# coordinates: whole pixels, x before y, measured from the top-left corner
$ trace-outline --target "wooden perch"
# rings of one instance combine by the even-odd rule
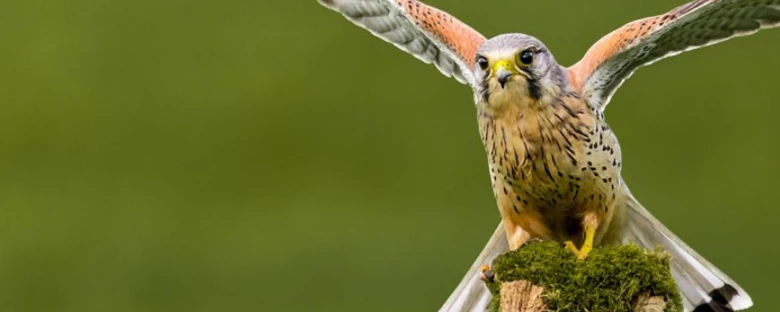
[[[503,312],[546,312],[551,311],[544,301],[543,295],[544,291],[543,287],[537,286],[527,281],[515,281],[503,283],[500,292],[500,304],[499,309]],[[660,296],[651,296],[645,294],[640,295],[633,307],[633,312],[663,312],[666,308],[666,300]]]
[[[594,250],[585,261],[578,261],[571,252],[556,243],[548,242],[532,242],[518,250],[501,255],[494,260],[492,269],[486,275],[485,283],[494,296],[490,309],[494,311],[513,312],[588,311],[682,312],[681,298],[669,269],[669,256],[661,251],[650,252],[633,245],[623,246],[611,246]]]

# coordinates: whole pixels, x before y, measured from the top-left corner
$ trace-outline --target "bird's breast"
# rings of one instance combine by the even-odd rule
[[[517,192],[521,192],[527,201],[541,202],[548,206],[557,206],[568,201],[563,195],[569,192],[569,184],[581,180],[582,173],[576,169],[583,162],[585,153],[583,143],[587,139],[585,135],[590,132],[590,127],[577,118],[557,115],[554,111],[526,109],[517,111],[512,117],[496,118],[492,116],[480,116],[480,132],[488,157],[492,179],[496,180],[500,178]]]
[[[537,107],[518,107],[507,110],[499,115],[482,113],[478,116],[481,137],[487,154],[494,191],[504,215],[529,211],[538,212],[546,224],[565,224],[573,216],[585,211],[611,205],[616,187],[619,182],[619,149],[612,133],[600,117],[586,106],[563,100]]]

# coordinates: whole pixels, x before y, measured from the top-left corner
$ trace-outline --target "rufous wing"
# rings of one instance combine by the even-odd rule
[[[580,61],[569,68],[570,81],[592,107],[603,110],[616,90],[637,68],[664,58],[697,48],[710,45],[736,37],[750,35],[762,29],[780,26],[780,0],[697,0],[678,7],[664,14],[634,21],[621,27],[602,38],[591,47]]]
[[[350,21],[368,30],[376,36],[415,56],[426,63],[433,63],[445,76],[452,77],[463,83],[474,86],[473,68],[477,49],[485,41],[485,37],[464,23],[444,12],[415,0],[317,0],[324,6],[341,13]]]

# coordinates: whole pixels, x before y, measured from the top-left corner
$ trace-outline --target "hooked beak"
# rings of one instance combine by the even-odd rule
[[[493,74],[503,89],[508,81],[517,73],[513,66],[511,62],[504,60],[500,60],[495,63],[493,67]]]

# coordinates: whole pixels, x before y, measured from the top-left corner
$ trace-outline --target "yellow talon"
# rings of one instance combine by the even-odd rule
[[[585,240],[581,248],[578,249],[571,241],[566,241],[565,244],[566,248],[567,248],[576,254],[578,260],[582,260],[586,259],[593,247],[593,243],[595,236],[595,227],[586,226],[586,233]]]
[[[578,254],[579,252],[579,251],[576,247],[572,241],[566,241],[565,243],[565,247],[572,251],[574,254]]]

